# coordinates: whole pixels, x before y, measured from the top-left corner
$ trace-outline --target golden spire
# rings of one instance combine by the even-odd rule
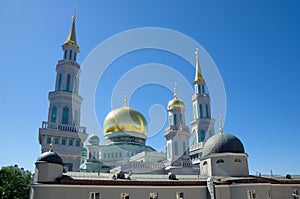
[[[198,48],[197,47],[195,52],[196,56],[196,72],[195,77],[194,84],[198,82],[204,82],[205,84],[205,80],[202,75],[200,67],[199,58]]]
[[[51,142],[49,146],[51,152],[52,150],[53,152],[53,138],[51,138]]]
[[[223,132],[223,126],[222,121],[222,117],[220,114],[219,119],[219,131],[221,135]]]
[[[76,37],[75,25],[76,17],[76,9],[74,6],[74,13],[72,17],[72,25],[66,41],[65,41],[63,45],[70,44],[74,46],[78,49],[79,48],[77,44]]]
[[[177,98],[177,82],[175,82],[174,85],[174,98],[178,99]]]
[[[124,107],[128,107],[128,102],[127,95],[127,91],[125,92],[124,101]]]

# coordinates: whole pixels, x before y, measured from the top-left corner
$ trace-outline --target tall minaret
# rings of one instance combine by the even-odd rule
[[[177,168],[180,167],[190,167],[191,163],[189,155],[189,142],[190,134],[188,126],[185,123],[185,107],[183,102],[177,97],[176,86],[175,84],[174,93],[174,97],[168,104],[168,109],[169,125],[164,136],[165,136],[167,144],[167,155],[166,170],[172,170],[173,167]]]
[[[202,148],[204,142],[212,136],[214,135],[214,119],[211,118],[210,98],[206,91],[206,82],[202,75],[200,67],[198,49],[196,49],[196,72],[195,76],[194,85],[195,92],[192,98],[193,119],[190,123],[192,128],[192,145],[190,149],[191,150],[197,149],[198,153],[200,148]],[[196,156],[200,157],[198,154]]]
[[[48,114],[48,121],[43,121],[42,126],[39,130],[39,142],[42,148],[42,152],[49,151],[49,145],[52,140],[56,151],[62,158],[69,171],[78,171],[80,164],[80,155],[82,150],[83,144],[87,138],[86,127],[80,127],[80,108],[81,110],[82,97],[78,95],[80,71],[80,66],[76,61],[76,57],[79,52],[79,48],[76,41],[75,24],[76,16],[74,11],[71,29],[67,38],[67,39],[62,46],[63,52],[63,59],[58,61],[56,68],[56,77],[55,90],[49,93],[48,97],[50,104]]]

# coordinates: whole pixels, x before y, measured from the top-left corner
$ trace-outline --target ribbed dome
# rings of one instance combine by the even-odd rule
[[[62,158],[56,153],[51,150],[50,151],[42,153],[39,158],[38,158],[36,163],[43,162],[51,163],[55,164],[59,164],[64,166],[64,164]]]
[[[168,110],[170,110],[176,108],[181,108],[179,109],[185,108],[185,106],[182,100],[178,99],[176,95],[170,102],[169,100],[168,106]]]
[[[127,106],[126,106],[119,108],[112,111],[107,115],[104,121],[104,135],[113,134],[111,133],[120,132],[132,132],[140,134],[147,136],[147,124],[146,120],[143,115],[139,112]]]
[[[204,146],[202,155],[203,157],[208,156],[212,154],[219,153],[224,153],[228,152],[233,153],[245,153],[243,144],[242,143],[238,138],[233,135],[229,134],[225,134],[221,133],[223,134],[217,134],[213,136],[207,140]]]
[[[99,145],[100,139],[96,134],[92,134],[88,139],[88,142],[93,145]]]

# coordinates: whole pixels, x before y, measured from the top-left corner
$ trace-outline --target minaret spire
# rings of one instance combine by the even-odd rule
[[[205,84],[205,80],[202,75],[200,66],[199,59],[198,49],[197,47],[195,52],[196,56],[196,72],[195,77],[194,84],[198,82],[204,82]]]
[[[175,82],[174,85],[174,98],[178,99],[177,98],[177,82]]]
[[[219,131],[221,135],[223,132],[223,124],[222,117],[220,114],[219,119]]]
[[[78,49],[79,48],[77,44],[76,37],[75,23],[76,19],[76,10],[74,7],[74,13],[72,17],[72,25],[66,41],[64,42],[63,46],[69,44],[73,45],[74,46]]]
[[[125,92],[124,101],[124,107],[128,107],[128,102],[127,95],[127,91]]]

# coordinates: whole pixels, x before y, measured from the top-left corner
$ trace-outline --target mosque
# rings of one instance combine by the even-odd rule
[[[63,52],[63,57],[56,66],[56,77],[55,90],[48,93],[49,105],[48,120],[42,122],[42,126],[39,130],[39,141],[42,153],[35,163],[36,167],[34,178],[31,188],[31,199],[63,198],[67,199],[86,198],[90,199],[115,198],[127,199],[131,198],[170,199],[194,199],[198,198],[209,199],[225,199],[236,198],[240,199],[273,198],[299,198],[300,182],[299,177],[285,176],[255,176],[249,175],[248,164],[248,157],[243,144],[236,136],[223,132],[222,122],[220,122],[219,134],[214,132],[215,120],[211,118],[210,98],[206,90],[206,82],[202,74],[197,50],[196,54],[196,72],[194,82],[194,93],[192,97],[193,119],[190,123],[191,131],[185,120],[185,104],[179,98],[175,87],[173,99],[169,101],[167,108],[169,120],[169,124],[165,131],[166,153],[157,152],[153,147],[145,145],[148,131],[146,119],[140,112],[128,106],[127,98],[124,102],[124,106],[114,110],[107,114],[103,124],[105,145],[100,145],[100,138],[95,134],[88,136],[86,128],[80,125],[80,111],[83,98],[79,94],[80,65],[76,61],[76,57],[79,51],[79,47],[76,40],[75,25],[76,18],[74,14],[70,33],[62,46]],[[89,142],[84,146],[85,141]]]

